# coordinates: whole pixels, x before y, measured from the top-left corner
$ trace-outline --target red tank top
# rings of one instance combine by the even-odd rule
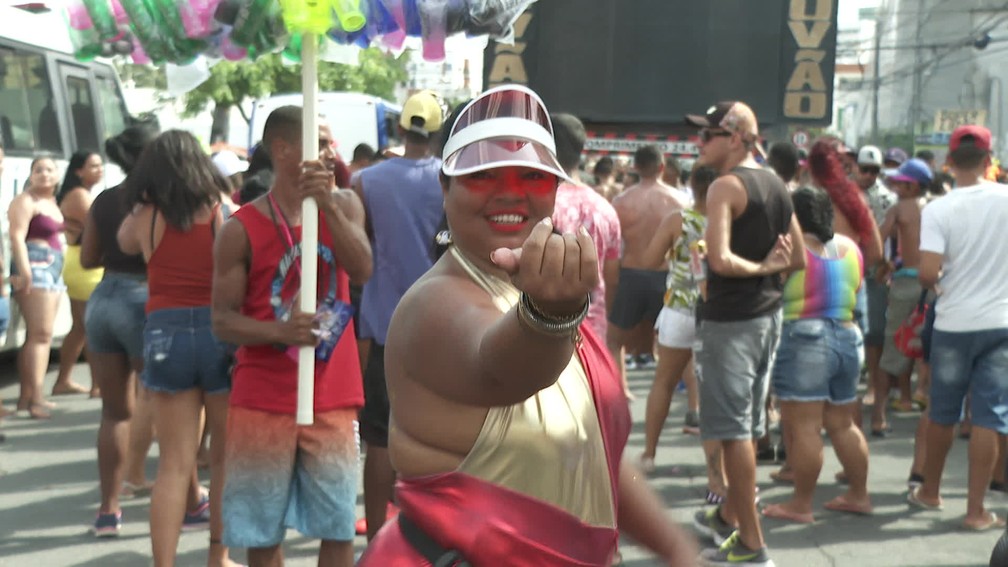
[[[243,225],[249,240],[251,255],[242,314],[258,320],[274,321],[283,305],[289,304],[300,287],[300,226],[290,228],[295,245],[290,248],[282,235],[282,229],[251,204],[240,208],[233,216]],[[239,348],[230,397],[230,405],[274,413],[294,414],[296,409],[297,363],[282,350],[273,345],[247,345]],[[363,406],[363,388],[354,328],[351,321],[335,347],[328,362],[315,361],[315,412]],[[332,239],[324,219],[319,219],[319,301],[334,295],[335,299],[349,303],[349,278],[333,256]]]
[[[211,221],[192,225],[188,231],[182,231],[167,224],[163,235],[147,264],[149,298],[145,308],[147,313],[161,309],[187,307],[203,307],[210,306],[213,271],[214,220],[218,211],[215,207]]]

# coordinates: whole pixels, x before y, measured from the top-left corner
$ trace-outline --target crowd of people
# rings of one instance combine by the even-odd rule
[[[56,310],[65,290],[74,316],[52,394],[89,394],[103,401],[97,443],[101,502],[91,530],[98,538],[118,535],[123,523],[120,498],[150,495],[151,552],[155,565],[173,565],[182,529],[209,529],[208,566],[234,565],[228,548],[246,548],[250,566],[282,565],[286,529],[320,540],[319,566],[354,565],[354,535],[369,540],[359,565],[613,565],[620,534],[637,541],[668,565],[694,565],[697,540],[670,520],[648,483],[673,395],[682,381],[688,396],[683,432],[699,435],[707,467],[707,493],[692,522],[707,547],[698,557],[706,565],[773,566],[760,519],[810,524],[827,433],[843,469],[836,479],[847,485],[824,508],[857,515],[872,514],[868,439],[889,436],[888,412],[921,412],[906,500],[915,509],[940,509],[942,472],[956,424],[970,439],[966,529],[1004,528],[1004,520],[983,506],[987,489],[1005,490],[1008,370],[1008,248],[984,228],[1008,224],[1008,189],[985,179],[991,164],[991,132],[963,125],[951,137],[945,170],[896,148],[851,147],[825,136],[804,153],[784,142],[763,151],[757,117],[745,103],[728,100],[686,120],[698,133],[699,156],[690,167],[653,146],[639,147],[627,172],[609,157],[584,159],[585,127],[573,114],[550,113],[534,91],[505,85],[449,111],[433,92],[418,92],[405,101],[399,125],[404,154],[389,157],[361,145],[343,165],[323,116],[318,130],[318,160],[304,161],[301,107],[274,109],[248,164],[226,150],[211,157],[190,133],[133,126],[107,141],[104,154],[127,174],[124,183],[93,196],[104,166],[97,151],[74,153],[61,185],[52,157],[35,158],[27,186],[10,204],[11,290],[25,321],[26,339],[17,359],[22,391],[15,408],[29,418],[50,419],[53,405],[43,394]],[[319,203],[318,311],[300,311],[302,207],[305,198]],[[657,362],[646,406],[644,453],[624,455],[630,427],[628,372]],[[299,348],[315,347],[314,424],[295,423]],[[779,462],[774,481],[795,485],[790,499],[760,507],[756,463]],[[73,382],[70,370],[83,351],[91,369],[91,387]],[[156,479],[146,479],[143,465],[156,432],[159,453]],[[362,473],[365,514],[356,517],[357,487]],[[199,481],[201,462],[210,468],[208,490]]]

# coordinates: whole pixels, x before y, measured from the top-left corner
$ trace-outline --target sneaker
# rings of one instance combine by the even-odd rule
[[[698,532],[714,541],[715,545],[720,545],[735,532],[735,528],[723,521],[719,513],[720,505],[709,508],[700,510],[695,513],[693,519],[693,523]]]
[[[747,567],[775,567],[774,563],[769,557],[766,546],[754,551],[744,547],[736,530],[718,548],[704,550],[700,555],[701,564],[711,567],[724,566]]]
[[[626,355],[624,359],[625,366],[626,370],[638,370],[638,364],[636,358],[632,355]]]
[[[120,512],[103,514],[99,512],[96,517],[93,527],[91,529],[91,533],[99,538],[118,537],[122,526],[122,513],[120,509]]]
[[[656,361],[654,356],[650,354],[641,354],[636,357],[637,368],[647,370],[656,368]]]
[[[210,520],[209,504],[209,500],[208,496],[204,495],[200,499],[199,504],[193,510],[187,511],[183,519],[182,528],[183,531],[190,531],[208,529]]]

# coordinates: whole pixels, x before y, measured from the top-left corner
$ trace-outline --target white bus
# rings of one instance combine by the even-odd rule
[[[331,128],[340,155],[345,162],[350,163],[355,146],[364,142],[377,151],[401,145],[398,135],[398,126],[401,110],[400,106],[375,96],[353,92],[320,92],[318,100],[319,111]],[[303,96],[299,93],[275,95],[255,101],[250,119],[248,145],[250,149],[260,142],[266,118],[276,108],[288,105],[303,105]]]
[[[36,154],[45,153],[55,156],[62,176],[70,155],[77,150],[92,150],[104,155],[104,140],[122,131],[131,122],[114,67],[106,61],[80,62],[74,58],[66,25],[54,2],[53,10],[38,12],[6,5],[0,6],[0,139],[5,155],[0,182],[0,226],[2,230],[4,273],[9,273],[10,249],[6,211],[13,197],[22,190],[29,175],[29,163]],[[11,323],[5,340],[0,345],[0,352],[19,348],[23,341],[24,329],[13,300]],[[60,339],[69,331],[71,320],[68,301],[63,300],[57,318],[54,334]],[[110,186],[122,180],[122,173],[113,165],[106,168],[105,183]],[[30,4],[32,8],[46,10],[39,4]]]

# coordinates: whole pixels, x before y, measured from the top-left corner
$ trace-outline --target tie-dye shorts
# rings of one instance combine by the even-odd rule
[[[224,544],[233,547],[272,547],[282,542],[287,528],[291,528],[310,538],[348,542],[353,539],[359,474],[359,437],[356,407],[316,413],[314,425],[297,427],[294,415],[277,414],[231,406],[228,416],[223,501]]]

